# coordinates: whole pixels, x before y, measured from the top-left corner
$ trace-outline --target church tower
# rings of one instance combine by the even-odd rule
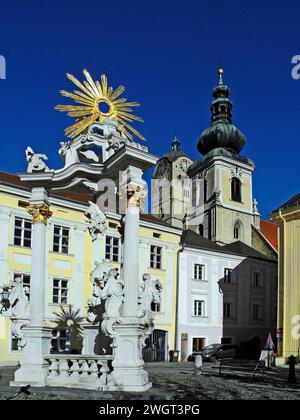
[[[164,221],[171,224],[176,227],[183,228],[186,214],[190,199],[189,177],[187,175],[187,171],[192,161],[185,153],[181,151],[181,144],[176,134],[171,145],[172,150],[166,154],[158,161],[153,175],[152,194],[152,214]]]
[[[187,227],[220,244],[227,244],[239,240],[251,246],[252,242],[252,225],[258,227],[260,219],[255,200],[252,195],[252,177],[255,167],[254,163],[246,157],[240,155],[246,140],[244,135],[232,122],[232,111],[233,105],[229,98],[230,90],[228,86],[223,83],[223,70],[219,68],[219,83],[213,90],[214,99],[211,105],[211,125],[201,134],[198,144],[198,150],[203,156],[189,167],[187,174],[194,181],[201,180],[203,201],[202,205],[196,206],[187,216]]]

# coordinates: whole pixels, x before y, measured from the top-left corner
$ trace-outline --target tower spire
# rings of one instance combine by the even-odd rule
[[[223,85],[223,81],[222,77],[224,73],[224,71],[222,67],[220,66],[218,70],[219,78],[219,85]]]
[[[177,135],[177,129],[174,134],[174,138],[171,144],[172,150],[173,151],[180,151],[180,148],[181,144],[179,139]]]

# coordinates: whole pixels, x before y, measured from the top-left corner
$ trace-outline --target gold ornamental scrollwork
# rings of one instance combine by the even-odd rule
[[[36,205],[31,205],[27,207],[27,212],[31,215],[33,219],[33,223],[47,223],[48,219],[52,216],[53,212],[51,211],[50,210],[49,206],[44,205],[40,205],[34,204]]]

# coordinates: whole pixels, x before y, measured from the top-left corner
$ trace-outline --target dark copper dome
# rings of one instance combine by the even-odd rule
[[[231,113],[233,105],[229,98],[230,90],[228,86],[224,84],[222,78],[223,70],[219,68],[219,84],[213,90],[213,97],[215,98],[211,105],[211,111],[212,115],[211,122],[211,126],[204,130],[200,137],[197,147],[201,154],[205,154],[216,148],[225,148],[230,149],[239,154],[245,144],[246,140],[245,136],[237,127],[232,124],[232,115]]]

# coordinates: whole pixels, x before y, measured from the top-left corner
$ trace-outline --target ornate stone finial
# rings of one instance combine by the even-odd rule
[[[47,223],[48,219],[52,216],[53,213],[48,206],[44,204],[39,205],[37,204],[33,204],[35,205],[31,205],[26,208],[28,213],[32,216],[33,220],[33,223]]]

